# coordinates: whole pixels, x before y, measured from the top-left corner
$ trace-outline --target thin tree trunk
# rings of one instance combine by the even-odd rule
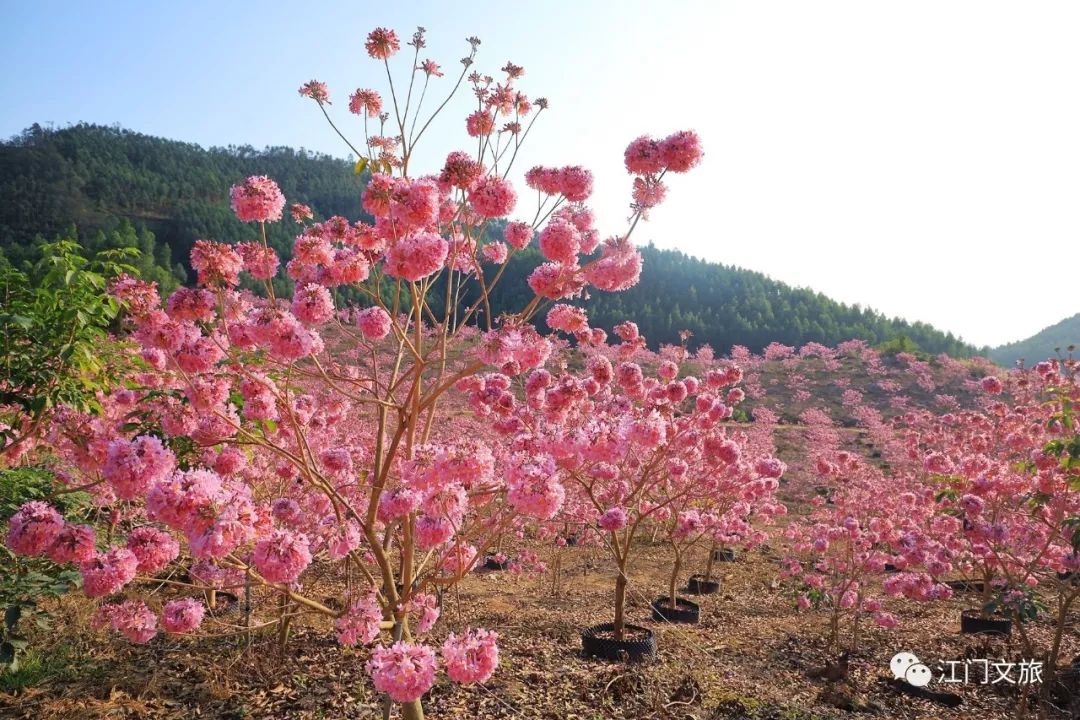
[[[561,548],[557,548],[554,556],[552,576],[552,595],[558,596],[559,582],[561,577],[562,563],[562,552]]]
[[[408,703],[404,703],[400,705],[402,716],[405,720],[424,720],[424,711],[420,700],[416,700]]]
[[[279,603],[279,616],[278,639],[279,652],[284,655],[285,650],[290,631],[291,619],[288,614],[290,604],[288,596],[283,594],[280,598]]]
[[[245,642],[246,648],[249,650],[252,642],[251,623],[251,576],[249,571],[245,575],[244,598],[244,612]]]
[[[672,610],[677,609],[676,587],[682,564],[682,552],[677,544],[673,544],[675,552],[675,561],[669,581],[669,590],[670,606]]]
[[[705,577],[706,582],[711,580],[711,578],[715,553],[717,549],[717,544],[715,540],[711,544],[708,554]]]
[[[620,565],[618,576],[616,580],[615,597],[614,633],[615,639],[620,640],[624,639],[625,631],[624,615],[627,580],[625,575],[624,566]]]
[[[1065,597],[1059,597],[1059,609],[1052,646],[1046,662],[1046,672],[1042,683],[1041,692],[1042,700],[1046,700],[1054,684],[1059,656],[1069,608],[1076,597],[1075,593]]]
[[[984,569],[983,577],[984,579],[984,586],[981,598],[982,601],[979,610],[980,618],[987,619],[989,616],[985,609],[990,602],[992,592],[991,583],[992,575],[988,569]]]

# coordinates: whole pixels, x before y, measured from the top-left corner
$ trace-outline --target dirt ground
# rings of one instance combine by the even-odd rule
[[[602,548],[565,548],[562,591],[552,594],[550,574],[538,579],[505,572],[477,572],[444,598],[444,616],[433,633],[437,642],[449,631],[480,625],[500,633],[500,666],[484,686],[460,687],[441,677],[424,702],[428,718],[533,718],[577,720],[625,718],[805,720],[865,715],[887,718],[991,718],[1013,716],[1020,692],[1015,684],[980,685],[983,665],[973,666],[969,685],[933,683],[930,689],[957,692],[964,703],[957,709],[896,693],[885,684],[890,658],[899,651],[912,652],[930,667],[965,658],[1020,659],[1018,640],[959,634],[959,611],[976,603],[969,595],[927,606],[900,600],[890,604],[903,623],[894,630],[867,628],[859,650],[850,660],[850,681],[835,685],[813,677],[831,659],[821,643],[827,622],[824,612],[797,613],[785,591],[775,585],[776,554],[768,548],[740,554],[734,563],[717,563],[723,584],[720,594],[695,598],[701,606],[701,624],[679,626],[651,620],[647,603],[665,588],[671,553],[665,546],[644,544],[632,573],[629,594],[629,621],[655,629],[660,647],[656,663],[632,665],[582,658],[579,630],[610,619],[613,577],[606,573]],[[30,686],[0,691],[0,717],[48,720],[55,718],[223,718],[380,718],[381,706],[364,673],[367,651],[338,648],[326,623],[300,620],[283,656],[270,626],[246,648],[241,634],[178,640],[160,635],[144,647],[89,629],[90,602],[73,594],[60,603],[54,629],[36,640],[41,671]],[[235,610],[207,620],[202,629],[210,634],[237,633],[241,619]],[[1076,631],[1071,628],[1063,658],[1072,658],[1078,651]],[[1037,621],[1031,631],[1045,641],[1051,628]],[[701,570],[705,551],[699,551],[688,573]]]

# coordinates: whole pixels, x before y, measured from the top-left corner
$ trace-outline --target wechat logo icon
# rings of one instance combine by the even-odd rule
[[[901,652],[893,656],[890,662],[890,668],[895,679],[903,680],[915,687],[926,687],[932,680],[932,672],[929,667],[919,661],[918,657],[911,653]]]

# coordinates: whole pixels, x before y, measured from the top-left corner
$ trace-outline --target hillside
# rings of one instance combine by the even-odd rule
[[[204,149],[198,145],[148,136],[119,128],[82,124],[53,131],[35,126],[0,146],[0,249],[16,266],[33,259],[35,237],[53,238],[76,225],[82,242],[93,247],[110,247],[134,237],[160,268],[154,279],[171,274],[179,283],[187,280],[187,255],[198,237],[233,242],[250,237],[251,229],[234,218],[226,201],[229,186],[247,175],[266,174],[276,179],[289,201],[311,205],[318,220],[335,215],[363,218],[359,200],[364,178],[355,176],[349,161],[296,149],[236,147]],[[870,309],[842,304],[809,289],[795,288],[756,272],[699,260],[681,252],[645,247],[645,267],[639,286],[615,295],[598,293],[583,301],[597,326],[608,327],[628,318],[635,319],[652,344],[677,343],[682,329],[693,333],[691,346],[710,345],[721,353],[738,344],[758,352],[771,342],[799,346],[812,341],[830,346],[851,339],[956,356],[971,356],[977,349],[927,324],[888,318]],[[523,279],[539,261],[539,253],[522,253],[513,261],[493,298],[493,315],[521,305],[519,294],[527,290]],[[270,225],[269,242],[287,258],[295,226],[287,222]],[[284,276],[276,282],[288,286]]]
[[[1059,352],[1064,355],[1070,345],[1080,346],[1080,313],[1079,313],[1042,330],[1029,338],[995,348],[990,351],[989,357],[1000,365],[1011,366],[1022,358],[1029,364],[1055,355]]]
[[[361,212],[359,195],[362,185],[348,161],[279,146],[258,151],[249,146],[204,149],[198,145],[154,137],[119,128],[82,124],[54,131],[34,126],[0,146],[0,249],[16,265],[33,255],[32,245],[35,235],[51,238],[76,225],[83,244],[97,232],[125,232],[125,221],[152,234],[163,248],[159,262],[185,279],[190,248],[197,238],[211,238],[227,242],[250,239],[251,228],[238,221],[229,208],[228,192],[231,185],[250,174],[272,175],[291,202],[311,203],[324,217],[339,214],[357,218]],[[268,242],[280,251],[290,249],[295,225],[279,223],[268,226]]]

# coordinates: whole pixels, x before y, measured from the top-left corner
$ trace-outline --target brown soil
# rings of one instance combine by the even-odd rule
[[[821,612],[796,613],[790,596],[776,585],[776,552],[766,548],[743,554],[716,572],[723,585],[721,593],[695,597],[701,608],[701,623],[688,626],[650,620],[649,601],[664,592],[671,559],[665,546],[643,546],[629,576],[627,622],[654,629],[659,647],[657,663],[628,665],[581,657],[580,630],[612,619],[613,578],[600,548],[563,548],[564,575],[560,595],[551,594],[551,577],[529,578],[507,572],[475,574],[444,597],[444,614],[430,640],[439,645],[446,633],[480,625],[500,632],[500,666],[485,686],[458,687],[441,675],[424,702],[429,718],[528,718],[558,720],[625,718],[804,720],[847,717],[845,706],[884,718],[1013,718],[1019,691],[1015,685],[946,685],[935,681],[929,689],[959,693],[964,705],[952,710],[928,700],[900,694],[888,686],[890,658],[899,651],[913,652],[930,667],[965,658],[1019,659],[1018,639],[959,634],[960,611],[972,605],[967,595],[931,605],[892,600],[886,607],[902,619],[895,631],[866,627],[859,650],[850,656],[843,680],[830,684],[820,670],[837,659],[822,646],[828,618]],[[305,615],[294,620],[295,632],[282,655],[272,624],[259,631],[249,647],[243,641],[241,612],[222,613],[204,622],[202,637],[179,639],[160,636],[144,647],[89,629],[92,603],[73,594],[60,602],[54,628],[33,638],[40,655],[56,667],[29,687],[0,696],[0,716],[38,720],[120,718],[162,720],[275,718],[304,720],[381,717],[381,702],[365,676],[366,649],[340,649],[326,620]],[[1029,629],[1040,644],[1048,646],[1052,629],[1048,620],[1036,620]],[[1062,656],[1066,662],[1080,651],[1075,629],[1070,629]],[[703,550],[687,564],[689,574],[704,568]],[[254,617],[256,624],[274,619]]]

